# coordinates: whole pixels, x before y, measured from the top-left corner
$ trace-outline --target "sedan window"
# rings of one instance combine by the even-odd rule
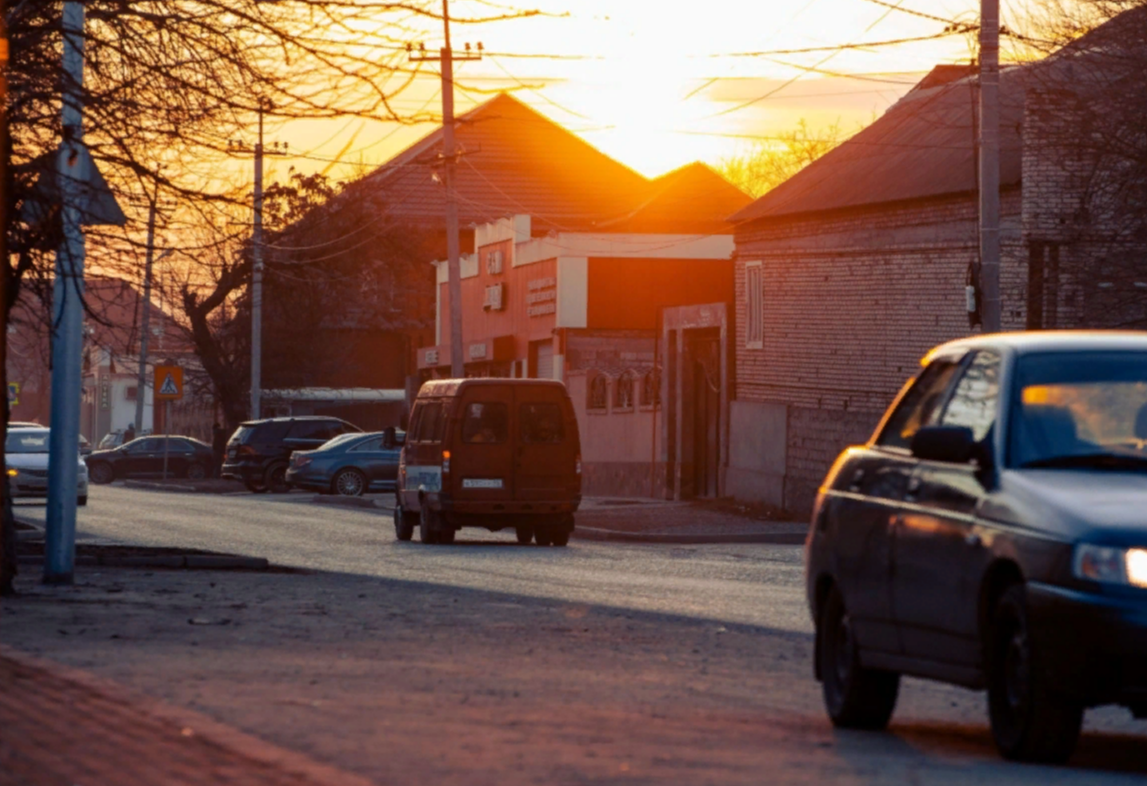
[[[941,425],[971,427],[975,441],[984,440],[995,421],[999,394],[1000,355],[993,351],[979,351],[961,376],[940,420]]]
[[[922,372],[896,407],[876,442],[882,446],[909,450],[914,434],[922,427],[935,424],[940,414],[948,388],[959,367],[959,362],[951,359],[936,359]]]
[[[373,437],[365,440],[351,449],[351,452],[375,452],[383,450],[383,437]]]

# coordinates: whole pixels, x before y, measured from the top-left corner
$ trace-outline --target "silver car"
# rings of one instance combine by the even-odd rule
[[[45,498],[48,492],[49,439],[50,431],[46,427],[14,428],[9,430],[6,441],[5,460],[10,492],[13,498]],[[83,506],[88,503],[88,473],[86,465],[77,449],[77,504]]]

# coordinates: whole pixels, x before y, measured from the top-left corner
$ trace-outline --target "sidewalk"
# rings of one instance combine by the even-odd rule
[[[647,543],[692,544],[742,543],[803,544],[808,531],[808,522],[796,520],[781,510],[740,505],[729,500],[703,500],[680,502],[640,498],[624,499],[602,498],[585,498],[575,516],[576,526],[574,537],[579,539]]]
[[[150,698],[134,695],[123,687],[88,674],[34,658],[4,646],[0,649],[0,783],[13,786],[143,786],[214,786],[221,784],[293,786],[368,786],[366,780],[254,738],[187,709],[179,709]]]

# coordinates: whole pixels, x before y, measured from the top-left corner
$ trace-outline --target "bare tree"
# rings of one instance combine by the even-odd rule
[[[772,138],[755,141],[747,151],[721,160],[717,169],[729,181],[754,197],[759,197],[786,180],[842,143],[849,135],[842,130],[839,119],[831,125],[816,131],[810,130],[807,120],[801,119],[795,129],[780,134]]]

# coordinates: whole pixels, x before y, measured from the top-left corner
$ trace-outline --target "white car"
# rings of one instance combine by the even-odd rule
[[[12,498],[28,498],[47,497],[48,490],[49,440],[50,431],[46,427],[14,428],[8,431],[5,452],[5,463]],[[77,504],[83,506],[87,504],[88,494],[88,473],[86,465],[77,450]]]

